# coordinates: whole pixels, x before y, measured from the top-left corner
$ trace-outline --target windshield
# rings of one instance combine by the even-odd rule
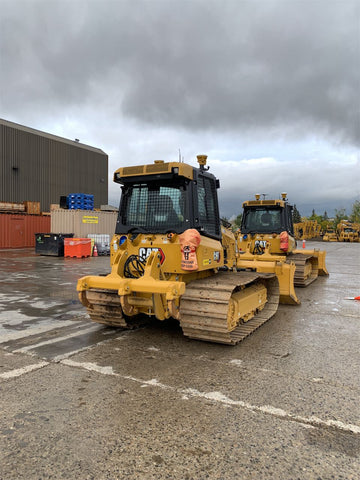
[[[163,233],[173,230],[177,232],[181,232],[186,229],[185,198],[186,189],[185,185],[163,186],[159,185],[143,184],[135,184],[124,187],[120,207],[120,216],[117,231],[125,232],[144,233]]]
[[[244,217],[241,230],[244,233],[256,233],[261,232],[265,233],[270,232],[279,232],[283,230],[281,219],[281,210],[277,208],[270,209],[266,208],[252,208],[245,211]]]

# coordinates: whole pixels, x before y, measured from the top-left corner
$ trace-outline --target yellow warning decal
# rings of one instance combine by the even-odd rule
[[[82,223],[91,224],[98,224],[98,216],[83,216],[82,219]]]

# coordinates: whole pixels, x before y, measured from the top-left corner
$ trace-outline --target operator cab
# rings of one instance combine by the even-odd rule
[[[258,199],[255,201],[248,201],[243,203],[243,214],[241,226],[241,234],[268,233],[274,233],[279,234],[284,231],[288,232],[292,236],[294,236],[292,216],[292,211],[293,207],[287,203],[284,198],[281,200],[262,200]]]
[[[146,166],[136,167],[127,167],[117,170],[114,175],[114,181],[123,185],[118,218],[116,228],[116,234],[138,234],[142,233],[165,234],[172,232],[179,234],[190,228],[197,229],[201,235],[221,239],[221,230],[217,196],[218,180],[204,168],[204,164],[200,164],[200,168],[193,168],[186,164],[174,162],[168,163],[156,161],[156,174]]]

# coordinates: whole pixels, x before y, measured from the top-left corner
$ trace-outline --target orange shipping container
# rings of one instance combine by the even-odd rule
[[[0,214],[0,248],[18,248],[35,247],[35,233],[50,233],[50,217],[46,217],[38,215],[6,214]]]

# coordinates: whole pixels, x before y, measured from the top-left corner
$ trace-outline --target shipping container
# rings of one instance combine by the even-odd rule
[[[117,216],[117,212],[98,211],[78,210],[70,210],[60,209],[51,212],[51,232],[73,232],[75,237],[86,237],[90,234],[108,234],[111,239],[115,232]]]
[[[20,248],[35,247],[35,233],[39,232],[50,233],[50,228],[51,220],[49,216],[15,214],[8,214],[4,213],[0,215],[0,248]]]

